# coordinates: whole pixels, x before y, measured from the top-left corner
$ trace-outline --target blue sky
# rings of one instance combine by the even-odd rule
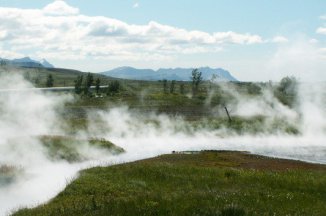
[[[144,0],[140,1],[130,0],[91,0],[66,0],[66,2],[73,6],[78,7],[83,14],[94,16],[105,16],[115,18],[129,23],[140,24],[144,24],[153,20],[165,24],[185,28],[190,30],[195,29],[210,32],[222,31],[255,32],[265,36],[272,35],[278,32],[283,33],[288,33],[286,28],[295,28],[294,30],[299,32],[304,31],[309,31],[314,34],[316,28],[323,22],[317,19],[326,12],[326,1],[322,0],[315,0],[311,1],[307,0],[250,0],[246,1],[232,0],[199,0],[195,1],[183,0],[166,0],[162,1]],[[0,5],[6,7],[29,8],[42,8],[53,1],[46,0],[0,0]],[[139,8],[132,7],[138,2]],[[302,27],[298,30],[296,27]]]
[[[0,44],[0,57],[15,57],[27,55],[36,58],[46,58],[57,66],[79,69],[85,71],[104,71],[115,67],[127,65],[142,68],[179,67],[198,67],[202,66],[223,67],[242,80],[276,80],[286,75],[294,75],[301,79],[309,79],[314,75],[325,80],[326,40],[326,1],[322,0],[309,1],[305,0],[250,0],[246,1],[224,0],[203,0],[199,1],[173,0],[158,1],[148,0],[105,0],[73,0],[59,1],[29,0],[0,0],[3,15],[17,17],[23,17],[34,30],[26,33],[26,37],[19,39],[17,29],[10,29],[9,25],[0,24],[0,40],[2,28],[4,35]],[[45,32],[46,36],[41,39],[32,32]],[[36,46],[23,46],[20,40],[24,40]],[[36,22],[37,19],[49,20],[49,25],[43,22]],[[5,8],[16,8],[21,12],[6,10]],[[58,14],[54,10],[61,10],[67,13]],[[37,45],[45,43],[54,45],[43,46]],[[0,20],[9,23],[13,20]],[[60,22],[59,26],[54,24]],[[105,18],[96,18],[100,16]]]

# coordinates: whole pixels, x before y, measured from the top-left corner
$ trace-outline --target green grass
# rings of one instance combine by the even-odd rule
[[[119,154],[124,152],[124,149],[120,148],[109,141],[102,139],[93,139],[83,140],[72,137],[62,136],[40,136],[39,139],[46,150],[47,154],[51,160],[65,160],[71,162],[76,162],[86,160],[83,156],[79,151],[82,147],[87,145],[98,148],[103,150],[107,150],[110,154]]]
[[[236,152],[215,152],[211,151],[198,154],[179,154],[165,155],[151,159],[109,167],[99,167],[82,171],[79,178],[74,181],[62,192],[47,204],[31,209],[23,209],[13,215],[123,215],[323,215],[326,211],[326,167],[293,161],[273,159]]]

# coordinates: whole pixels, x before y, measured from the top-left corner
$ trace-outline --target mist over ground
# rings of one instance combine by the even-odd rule
[[[246,118],[257,116],[264,116],[263,129],[258,133],[237,133],[233,130],[223,126],[216,129],[204,124],[199,126],[195,126],[187,121],[180,115],[159,114],[155,112],[141,113],[124,106],[112,108],[105,110],[90,110],[87,114],[87,128],[71,134],[62,114],[66,103],[74,101],[74,96],[64,93],[47,93],[39,91],[25,91],[24,89],[33,87],[30,83],[24,80],[22,76],[15,74],[0,77],[0,86],[4,89],[13,89],[12,82],[16,91],[0,93],[0,215],[5,215],[11,211],[24,206],[34,206],[47,201],[53,197],[78,175],[78,171],[85,168],[95,166],[103,166],[142,159],[176,151],[205,150],[230,150],[249,151],[256,154],[307,161],[326,164],[326,121],[325,84],[300,84],[298,90],[298,99],[293,107],[286,106],[277,99],[267,87],[260,95],[255,97],[249,97],[239,92],[230,84],[216,84],[234,98],[231,102],[231,115]],[[90,137],[103,138],[123,148],[125,152],[118,155],[106,150],[93,146],[86,142],[80,145],[78,151],[84,160],[71,162],[60,158],[50,158],[39,137],[45,135],[73,136],[86,140]],[[225,115],[224,107],[218,106],[211,106],[211,112],[217,115]],[[297,133],[292,133],[282,130],[271,130],[276,127],[281,127],[296,127]],[[207,106],[211,105],[210,96],[206,100]],[[214,96],[215,92],[212,90],[209,95]],[[287,125],[283,126],[284,121]]]

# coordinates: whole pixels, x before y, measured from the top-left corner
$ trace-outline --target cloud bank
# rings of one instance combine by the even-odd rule
[[[140,60],[167,59],[166,55],[212,52],[217,52],[221,50],[224,45],[231,44],[245,45],[263,43],[263,39],[259,35],[247,33],[237,33],[232,31],[211,33],[193,30],[189,30],[162,24],[152,21],[144,25],[139,25],[129,24],[116,19],[102,16],[88,16],[80,13],[79,9],[69,5],[64,1],[55,1],[41,9],[24,9],[0,7],[0,39],[3,43],[0,46],[0,56],[10,58],[21,56],[21,53],[32,53],[36,56],[42,58],[46,58],[70,60],[77,60],[89,58],[100,59],[117,59]]]

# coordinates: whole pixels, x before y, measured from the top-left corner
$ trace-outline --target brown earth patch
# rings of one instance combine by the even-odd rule
[[[154,158],[142,160],[141,163],[150,163],[154,162],[167,163],[191,166],[210,167],[228,167],[261,170],[282,171],[299,169],[310,170],[315,170],[326,171],[326,165],[310,163],[296,160],[282,159],[263,156],[251,154],[249,152],[231,151],[201,151],[199,152],[174,152],[171,154],[162,155]]]

